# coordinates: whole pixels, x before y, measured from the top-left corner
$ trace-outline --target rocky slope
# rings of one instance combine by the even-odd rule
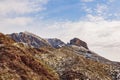
[[[29,47],[23,46],[25,45],[21,43],[17,43],[10,38],[6,36],[1,33],[0,34],[0,80],[59,80],[59,77],[57,73],[52,69],[48,66],[44,64],[41,60],[36,59],[29,50],[30,49],[32,49],[32,51],[35,51],[35,49]]]
[[[31,38],[25,37],[19,37],[19,39],[26,38],[29,40],[28,42],[26,40],[26,44],[24,44],[23,45],[24,41],[20,41],[23,43],[15,43],[14,45],[21,49],[28,52],[25,52],[30,55],[36,59],[37,60],[41,62],[47,66],[52,67],[56,72],[59,74],[60,80],[120,80],[120,67],[119,65],[120,63],[111,61],[106,59],[105,58],[100,56],[88,49],[87,44],[83,41],[77,38],[78,39],[73,39],[71,40],[69,45],[67,45],[56,48],[52,46],[51,46],[50,42],[45,40],[50,46],[42,45],[42,47],[40,46],[39,48],[34,46],[35,47],[30,47],[34,45],[28,43],[30,42],[32,41]],[[60,43],[55,40],[51,42],[53,43],[52,44],[56,43],[55,44]],[[56,74],[57,75],[52,77],[55,78],[50,80],[58,79],[57,74]],[[25,61],[29,61],[30,63],[28,64],[32,63],[31,61],[26,58]],[[13,36],[10,37],[17,41]],[[33,38],[37,38],[36,37],[35,35],[31,37],[33,37]],[[37,67],[36,66],[33,70],[33,72],[35,68],[35,71]],[[15,52],[16,54],[18,50],[15,50]],[[15,59],[17,58],[13,58],[13,60]],[[27,44],[29,44],[29,45],[25,45]],[[22,60],[21,57],[20,59]],[[25,63],[27,62],[22,62]],[[53,71],[52,73],[51,76],[53,73]],[[45,80],[47,79],[42,79]],[[40,38],[39,40],[41,40]],[[18,42],[20,42],[19,40]],[[39,70],[38,68],[37,70]],[[45,70],[47,70],[46,68]],[[54,75],[55,73],[54,71]]]
[[[53,70],[55,70],[59,73],[61,80],[78,80],[76,79],[81,80],[120,80],[115,78],[118,78],[120,69],[118,68],[120,67],[110,64],[108,64],[92,60],[92,59],[87,58],[84,56],[77,53],[72,49],[74,48],[68,47],[64,46],[66,47],[58,48],[60,49],[46,48],[40,48],[42,51],[43,49],[42,54],[36,53],[38,54],[34,54],[36,57],[37,58],[43,61],[48,65],[49,65],[55,69]],[[82,52],[82,49],[81,50]]]

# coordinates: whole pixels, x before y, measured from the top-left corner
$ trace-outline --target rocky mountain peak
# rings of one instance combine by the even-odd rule
[[[70,45],[82,46],[83,47],[87,49],[88,49],[87,43],[83,41],[78,38],[74,38],[70,40]]]
[[[33,46],[33,47],[37,48],[45,46],[50,46],[48,42],[46,42],[48,41],[32,33],[28,32],[24,31],[26,32],[14,33],[8,35],[17,42],[23,42],[28,44],[29,45]]]

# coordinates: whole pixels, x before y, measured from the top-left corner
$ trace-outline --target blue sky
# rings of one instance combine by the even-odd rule
[[[0,32],[7,33],[19,32],[28,31],[36,34],[42,37],[49,38],[49,37],[56,38],[54,37],[59,38],[64,41],[67,42],[74,37],[77,37],[87,42],[90,49],[111,60],[118,61],[120,61],[120,11],[120,0],[0,0]]]
[[[118,0],[52,0],[47,2],[49,3],[46,6],[46,10],[45,10],[41,12],[36,14],[44,16],[45,21],[46,19],[55,20],[69,20],[74,21],[82,19],[88,15],[88,14],[90,15],[104,17],[104,19],[110,20],[113,19],[119,19],[120,13],[119,15],[120,11],[119,9],[120,1]]]
[[[84,13],[80,8],[81,5],[79,0],[68,0],[64,1],[66,0],[62,0],[56,1],[54,0],[50,2],[49,3],[47,6],[47,10],[43,11],[43,14],[45,14],[45,18],[50,19],[48,18],[55,20],[60,20],[58,19],[67,20],[65,19],[69,20],[73,20],[71,21],[78,20],[81,16],[85,15],[85,11]]]
[[[120,1],[118,0],[33,0],[35,1],[29,0],[21,0],[23,1],[17,0],[12,0],[10,4],[9,2],[11,1],[7,0],[2,0],[0,4],[1,4],[1,15],[0,17],[18,18],[19,17],[31,18],[35,20],[39,20],[52,21],[67,21],[65,20],[74,21],[83,20],[87,18],[88,15],[94,16],[101,17],[106,20],[119,20],[120,13],[119,4],[120,6]]]

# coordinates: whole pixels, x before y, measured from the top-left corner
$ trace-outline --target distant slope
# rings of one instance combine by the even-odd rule
[[[118,78],[120,73],[120,71],[119,66],[116,66],[112,64],[108,64],[98,61],[97,61],[87,58],[83,55],[80,55],[84,53],[79,54],[74,51],[73,48],[69,47],[65,47],[67,46],[63,47],[62,47],[58,49],[46,48],[41,48],[42,52],[41,53],[37,53],[35,54],[36,58],[37,58],[44,61],[47,65],[49,65],[55,69],[60,75],[61,80],[76,80],[74,79],[83,80],[119,80],[120,78]],[[81,51],[82,51],[82,49],[78,49]],[[85,51],[84,54],[86,54]]]
[[[46,39],[52,47],[57,48],[62,47],[67,45],[62,41],[60,39],[54,38],[50,38]]]

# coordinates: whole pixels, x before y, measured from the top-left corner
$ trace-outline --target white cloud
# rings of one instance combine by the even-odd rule
[[[82,0],[80,1],[87,2],[93,2],[95,0]]]
[[[98,15],[104,15],[105,13],[105,16],[108,9],[108,6],[104,4],[105,5],[97,4],[97,6],[95,10]]]
[[[0,20],[0,32],[8,33],[17,32],[23,31],[26,30],[27,27],[25,26],[27,26],[34,22],[32,18],[26,17],[18,17],[14,18],[7,18]]]
[[[116,0],[107,0],[110,2],[114,2]]]
[[[100,21],[104,21],[104,18],[100,16],[94,16],[90,14],[88,14],[88,16],[87,14],[85,18],[87,21],[91,21],[95,22]]]
[[[6,18],[0,21],[0,23],[2,27],[9,26],[27,26],[27,24],[32,22],[32,19],[27,17],[17,17],[15,18]]]
[[[88,14],[96,16],[101,16],[105,18],[106,17],[108,17],[108,13],[109,9],[107,4],[103,4],[97,3],[99,4],[95,4],[94,8],[93,6],[89,6],[86,4],[82,4],[82,8],[87,14],[88,16]],[[109,12],[109,14],[110,14],[110,13]]]
[[[1,32],[10,32],[15,30],[15,29],[19,31],[24,29],[21,29],[29,25],[30,25],[30,24],[35,22],[35,17],[32,17],[32,13],[40,12],[41,11],[45,9],[44,5],[47,4],[48,0],[0,0],[0,28]],[[18,28],[19,27],[21,28]]]
[[[91,14],[93,11],[91,7],[87,7],[87,5],[86,4],[82,4],[82,9],[87,13]]]
[[[44,9],[43,4],[46,4],[47,2],[47,0],[33,0],[35,1],[27,0],[1,0],[0,3],[0,15],[6,15],[14,13],[15,14],[23,14],[30,13],[36,11],[40,11]]]

